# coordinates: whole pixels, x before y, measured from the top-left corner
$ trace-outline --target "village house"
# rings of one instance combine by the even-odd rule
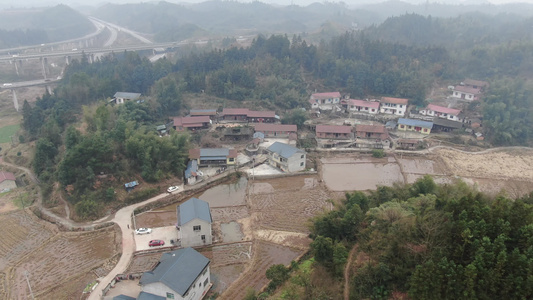
[[[356,140],[355,147],[360,148],[376,148],[381,149],[386,147],[390,147],[390,141],[388,131],[384,125],[367,125],[359,124],[355,126],[355,132]]]
[[[167,299],[182,300],[197,300],[202,299],[212,286],[210,275],[210,260],[192,248],[184,248],[163,254],[153,270],[143,274],[139,282],[142,291],[136,299],[163,300]],[[118,296],[113,299],[135,299],[131,297],[125,298],[118,298]]]
[[[414,150],[418,148],[421,143],[420,144],[420,140],[412,139],[398,139],[397,142],[396,148],[399,149],[410,150]]]
[[[428,135],[429,135],[433,126],[433,123],[431,122],[424,121],[404,118],[400,118],[398,121],[398,130],[405,131],[413,131]]]
[[[455,85],[452,95],[452,97],[471,101],[476,100],[478,100],[478,97],[481,92],[481,89],[472,87],[457,85],[456,87]]]
[[[323,139],[339,139],[348,140],[353,139],[352,130],[351,126],[337,125],[316,125],[316,138]]]
[[[382,97],[382,98],[380,102],[380,112],[386,114],[391,114],[400,116],[404,116],[407,109],[408,103],[408,99],[400,98],[386,97]]]
[[[201,177],[200,173],[198,169],[198,161],[196,160],[189,160],[186,170],[184,171],[184,175],[185,183],[189,185],[195,184],[200,177]]]
[[[333,105],[334,104],[338,104],[340,103],[341,95],[339,92],[329,92],[325,93],[315,93],[311,95],[309,102],[311,105],[312,109],[319,109],[331,110]]]
[[[292,134],[297,134],[297,125],[279,124],[272,124],[260,123],[255,125],[255,133],[260,132],[264,134],[263,138],[267,137],[284,138],[288,138]]]
[[[141,94],[140,93],[120,92],[116,92],[113,97],[109,102],[111,103],[122,104],[126,102],[127,101],[133,101],[138,100],[141,96]]]
[[[197,148],[189,150],[189,160],[196,160],[199,167],[229,166],[235,164],[238,154],[235,149],[221,148]]]
[[[221,114],[219,118],[223,121],[236,122],[242,122],[265,123],[273,123],[277,121],[277,119],[274,111],[254,111],[247,109],[243,108],[239,108],[233,109],[225,108]]]
[[[14,174],[10,172],[0,171],[0,192],[8,191],[17,188],[16,181]]]
[[[306,161],[306,155],[305,151],[289,145],[279,142],[274,142],[271,146],[267,148],[268,156],[268,161],[270,165],[275,167],[283,171],[288,173],[301,171],[305,169]]]
[[[345,101],[347,110],[350,112],[360,112],[372,114],[376,114],[380,111],[379,110],[380,103],[375,101],[358,100],[354,99],[350,99]]]
[[[476,89],[480,89],[482,91],[488,88],[489,87],[489,83],[485,81],[476,80],[470,79],[466,79],[462,84],[462,85]]]
[[[182,247],[192,247],[212,244],[212,219],[208,202],[196,198],[192,198],[177,206],[177,220],[176,227],[178,230],[178,241]]]
[[[244,140],[248,140],[252,137],[253,133],[253,128],[248,126],[239,126],[235,127],[229,127],[223,128],[223,135],[222,140],[226,141],[230,140],[237,141]]]
[[[451,121],[462,122],[462,119],[460,115],[461,111],[457,109],[449,108],[436,105],[432,104],[429,104],[426,108],[421,110],[420,113],[421,114],[425,116],[430,116],[437,117],[449,120]]]
[[[173,120],[173,127],[176,131],[193,130],[203,129],[207,128],[212,124],[212,120],[207,116],[197,116],[191,117],[193,116],[189,117],[174,117]]]
[[[216,120],[217,116],[217,110],[215,109],[191,109],[189,113],[189,116],[194,117],[206,116],[208,117],[212,120]]]
[[[463,127],[463,123],[450,120],[437,117],[434,117],[433,122],[433,126],[432,131],[435,132],[448,132],[460,129]]]

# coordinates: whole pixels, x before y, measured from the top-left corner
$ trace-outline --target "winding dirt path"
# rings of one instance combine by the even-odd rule
[[[349,280],[350,278],[350,267],[352,264],[354,256],[357,251],[358,247],[358,244],[357,244],[353,246],[354,247],[350,250],[344,271],[344,290],[343,294],[344,296],[344,300],[349,300],[350,290]]]

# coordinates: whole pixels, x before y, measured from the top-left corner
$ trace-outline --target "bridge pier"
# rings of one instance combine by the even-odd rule
[[[45,57],[41,57],[40,59],[42,67],[42,74],[45,80],[46,78],[47,80],[47,74],[50,72],[47,72],[47,58]]]
[[[69,65],[70,63],[70,56],[66,55],[68,56],[65,56],[66,65]]]
[[[18,102],[17,95],[15,91],[15,89],[11,89],[12,93],[14,106],[16,111],[18,112],[19,111],[19,107]]]
[[[48,93],[48,94],[52,95],[53,93],[53,92],[50,85],[46,85],[46,90]]]

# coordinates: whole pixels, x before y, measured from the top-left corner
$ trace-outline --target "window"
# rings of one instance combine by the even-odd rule
[[[207,270],[207,268],[205,268],[202,273],[202,277],[203,276],[206,274]],[[204,285],[206,285],[205,282]]]
[[[207,279],[204,281],[204,286],[208,286],[207,285],[209,282],[209,278],[205,278]]]
[[[197,226],[193,226],[193,231],[201,231],[201,225],[195,225]]]
[[[205,235],[201,235],[201,238],[204,242],[206,239]]]
[[[167,292],[166,294],[166,298],[169,299],[175,299],[174,294],[172,293]]]
[[[301,159],[305,158],[304,157],[303,153],[301,156]]]
[[[300,166],[304,166],[304,162],[302,162],[301,161]]]

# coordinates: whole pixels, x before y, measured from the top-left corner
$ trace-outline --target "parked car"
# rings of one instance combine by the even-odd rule
[[[165,244],[163,240],[151,240],[149,243],[150,248],[151,247],[156,246],[163,246]]]
[[[179,186],[170,186],[167,190],[168,193],[171,193],[178,190],[179,188]]]
[[[135,233],[140,235],[141,234],[149,234],[153,231],[149,228],[138,228],[136,231],[135,229]]]

